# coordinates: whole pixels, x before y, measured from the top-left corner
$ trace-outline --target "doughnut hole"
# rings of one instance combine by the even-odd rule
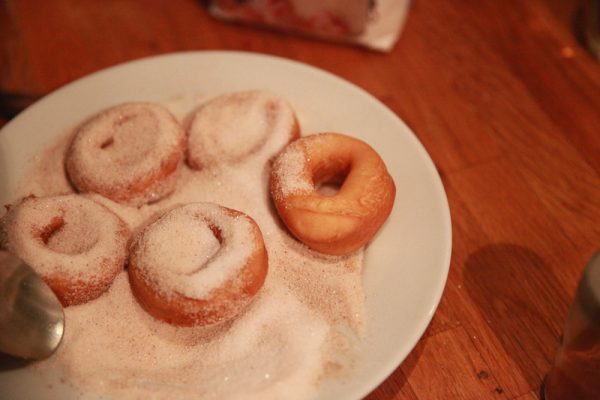
[[[344,160],[344,162],[336,165],[332,163],[331,165],[324,163],[313,173],[313,180],[316,192],[321,196],[330,197],[337,195],[347,177],[351,167],[350,160]]]
[[[105,149],[113,144],[114,144],[114,139],[113,137],[109,137],[100,144],[100,149]]]
[[[97,243],[98,235],[96,227],[85,225],[86,216],[76,215],[68,211],[60,210],[62,213],[51,218],[49,222],[42,227],[40,232],[37,234],[47,248],[58,253],[70,255],[82,254],[91,249]]]
[[[55,234],[57,230],[61,229],[64,225],[64,218],[61,216],[56,216],[51,219],[47,225],[42,228],[38,235],[45,245],[47,245],[51,237]]]
[[[105,135],[99,135],[98,140],[99,144],[97,152],[95,156],[105,158],[105,163],[112,163],[126,167],[139,164],[151,153],[152,149],[157,143],[157,134],[160,130],[157,118],[153,113],[146,109],[136,110],[136,113],[129,112],[125,112],[117,119],[113,122],[111,130],[106,131]]]

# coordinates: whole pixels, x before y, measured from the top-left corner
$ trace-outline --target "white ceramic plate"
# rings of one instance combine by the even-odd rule
[[[304,134],[332,130],[346,133],[365,140],[375,148],[385,161],[397,187],[397,198],[391,217],[367,250],[364,280],[368,318],[368,335],[360,345],[358,363],[343,380],[331,379],[322,384],[317,399],[360,399],[380,384],[401,363],[417,342],[433,316],[446,283],[451,251],[451,225],[448,204],[440,179],[428,154],[407,126],[378,100],[352,84],[324,71],[293,61],[257,54],[234,52],[190,52],[150,58],[124,64],[96,73],[65,86],[37,102],[5,126],[0,133],[0,205],[12,201],[11,195],[27,170],[28,161],[58,135],[101,109],[125,101],[165,101],[181,94],[200,93],[209,96],[245,89],[262,89],[271,90],[289,99],[299,112]],[[26,370],[0,371],[0,392],[9,385],[25,387],[20,395],[46,399],[49,395],[67,398],[55,387],[49,392],[46,383]]]

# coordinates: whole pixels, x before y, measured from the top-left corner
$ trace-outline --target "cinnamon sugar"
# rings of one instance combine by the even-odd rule
[[[223,209],[211,203],[192,203],[172,210],[148,227],[138,239],[134,248],[137,264],[144,274],[152,276],[159,290],[165,293],[176,291],[188,297],[196,299],[204,299],[215,289],[220,287],[237,275],[242,267],[246,264],[254,249],[255,245],[249,219],[227,215]],[[220,238],[218,240],[210,225],[218,230]]]
[[[100,193],[107,197],[137,205],[164,197],[172,191],[176,183],[173,176],[183,156],[184,133],[181,127],[170,113],[161,105],[150,103],[124,103],[102,112],[87,121],[78,128],[65,159],[65,166],[70,179],[80,191]]]
[[[86,198],[71,194],[51,197],[28,197],[13,205],[1,221],[7,234],[8,248],[35,268],[38,273],[45,277],[59,274],[68,279],[76,279],[89,280],[106,273],[106,269],[102,265],[118,263],[123,267],[125,256],[125,246],[129,235],[122,231],[125,228],[122,221],[114,214],[101,205]]]
[[[274,176],[278,184],[278,189],[275,194],[282,197],[294,194],[302,194],[311,192],[314,188],[307,171],[306,161],[306,156],[303,149],[298,143],[294,143],[286,148],[275,160],[273,166]]]
[[[195,113],[189,129],[188,150],[188,157],[191,165],[196,168],[205,167],[226,163],[238,162],[258,151],[268,143],[277,150],[283,147],[295,134],[296,124],[294,111],[284,99],[272,93],[264,91],[248,91],[224,95],[212,100],[203,106]]]
[[[65,254],[80,254],[92,248],[97,241],[97,232],[90,230],[88,224],[79,216],[69,212],[58,227],[50,233],[45,241],[48,248],[53,251]]]
[[[175,191],[163,200],[137,208],[121,204],[98,195],[89,195],[124,219],[134,233],[156,220],[167,210],[192,202],[211,202],[246,213],[256,221],[262,231],[269,257],[269,272],[263,288],[247,309],[233,321],[206,328],[184,328],[172,326],[154,319],[139,306],[130,290],[126,272],[120,274],[107,293],[93,301],[66,309],[66,335],[58,351],[51,359],[37,364],[36,369],[41,374],[57,368],[63,371],[64,380],[83,392],[97,393],[110,398],[203,399],[308,399],[317,392],[319,379],[337,369],[330,366],[351,365],[353,345],[364,332],[364,298],[361,284],[362,252],[342,257],[323,256],[310,250],[292,238],[280,221],[271,203],[268,187],[270,172],[269,160],[284,144],[267,141],[262,147],[234,164],[213,164],[199,171],[184,166]],[[161,262],[173,265],[180,272],[187,272],[202,264],[218,251],[218,243],[209,239],[210,233],[184,224],[178,232],[165,231],[156,238],[166,243],[153,251],[158,258],[171,251]],[[63,173],[46,164],[53,157],[43,157],[22,192],[35,188],[39,196],[49,189],[40,184],[48,173],[57,176]],[[171,112],[182,119],[198,107],[197,96],[167,104]],[[200,246],[205,250],[201,253],[189,254],[187,249]],[[60,155],[65,149],[59,146],[51,151]]]

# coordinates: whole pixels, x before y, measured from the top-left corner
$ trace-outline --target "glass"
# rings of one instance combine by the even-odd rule
[[[600,60],[600,0],[586,0],[584,9],[585,19],[585,39],[587,46],[596,59]]]
[[[586,267],[569,312],[563,334],[563,338],[558,351],[552,368],[546,378],[544,389],[544,399],[549,400],[578,399],[583,400],[600,399],[600,250],[592,258]]]

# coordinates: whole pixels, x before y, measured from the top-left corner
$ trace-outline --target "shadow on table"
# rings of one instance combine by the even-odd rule
[[[464,284],[473,301],[501,344],[504,351],[514,362],[530,387],[539,387],[550,366],[558,344],[568,307],[568,295],[552,269],[541,257],[529,248],[509,243],[498,243],[481,247],[471,254],[466,262],[464,272]]]

